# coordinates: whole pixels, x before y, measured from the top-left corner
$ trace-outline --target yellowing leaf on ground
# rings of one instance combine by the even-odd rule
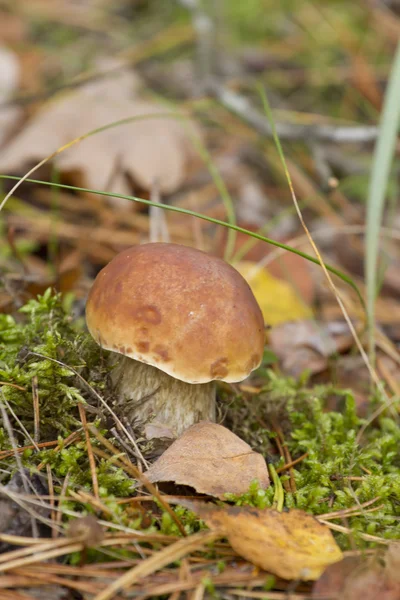
[[[268,470],[264,458],[252,450],[249,445],[223,426],[213,423],[203,421],[194,425],[185,431],[164,453],[145,474],[151,482],[171,482],[192,487],[198,492],[224,499],[226,493],[243,494],[247,492],[252,481],[257,479],[261,487],[266,488],[269,484]]]
[[[243,261],[234,265],[237,270],[242,274],[249,284],[261,308],[266,323],[270,325],[276,325],[284,322],[298,320],[308,318],[312,316],[312,312],[310,308],[306,306],[294,288],[288,283],[272,276],[261,266],[256,263],[248,261]]]
[[[186,128],[178,119],[158,116],[172,111],[159,104],[138,99],[139,79],[131,72],[115,68],[114,72],[84,85],[69,93],[60,95],[46,105],[0,154],[0,169],[4,172],[18,172],[43,159],[72,140],[93,130],[119,120],[148,115],[148,118],[127,123],[104,131],[87,138],[58,155],[54,161],[62,173],[67,174],[75,184],[95,189],[124,194],[132,193],[132,182],[136,188],[150,190],[155,184],[161,193],[169,193],[179,188],[185,178],[188,165],[195,153]],[[193,133],[194,127],[189,125]]]
[[[320,523],[315,518],[300,510],[292,510],[288,512],[280,512],[270,509],[262,510],[250,507],[217,507],[213,505],[197,502],[184,501],[182,504],[197,513],[211,529],[222,529],[232,547],[238,554],[257,566],[284,579],[317,580],[326,567],[342,559],[342,553],[328,528]]]

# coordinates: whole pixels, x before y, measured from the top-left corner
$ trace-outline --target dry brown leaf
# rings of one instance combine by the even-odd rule
[[[302,321],[282,323],[272,328],[268,333],[269,344],[272,350],[278,357],[284,372],[293,376],[299,376],[305,369],[309,370],[311,374],[320,372],[326,369],[328,365],[328,358],[338,349],[334,339],[329,330],[325,325],[316,322],[312,320],[304,320]]]
[[[249,445],[223,426],[203,421],[194,425],[184,432],[147,471],[146,475],[151,482],[171,482],[192,487],[198,492],[224,499],[226,493],[243,494],[248,491],[251,482],[257,479],[261,487],[266,488],[269,484],[268,470],[264,459],[260,454],[253,452]]]
[[[169,193],[177,189],[184,180],[188,163],[194,154],[190,138],[183,124],[178,119],[156,116],[171,111],[158,104],[140,100],[133,95],[139,86],[137,77],[131,72],[117,70],[114,75],[84,85],[72,92],[59,96],[42,109],[0,155],[0,167],[3,172],[18,172],[41,160],[72,140],[93,130],[121,119],[143,115],[152,115],[156,117],[136,121],[95,134],[61,153],[55,160],[61,172],[67,174],[75,184],[95,189],[124,194],[132,193],[129,177],[139,189],[150,190],[156,181],[161,193]]]
[[[0,145],[2,145],[10,135],[22,115],[21,107],[9,105],[7,103],[16,91],[19,85],[21,72],[18,58],[16,54],[7,48],[0,46]]]
[[[313,587],[313,597],[318,598],[325,595],[334,600],[398,600],[400,596],[400,543],[394,543],[389,546],[383,561],[379,555],[366,558],[362,556],[352,557],[347,557],[341,561],[329,567]]]
[[[270,509],[261,510],[251,507],[234,507],[224,508],[198,502],[183,501],[183,504],[198,514],[207,524],[212,529],[224,530],[230,544],[238,554],[257,566],[284,579],[314,580],[319,578],[326,567],[342,559],[342,553],[328,528],[320,523],[312,516],[300,510],[292,510],[288,512],[280,512]]]

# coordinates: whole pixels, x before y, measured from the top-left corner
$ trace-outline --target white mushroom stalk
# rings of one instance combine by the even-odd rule
[[[130,248],[117,255],[98,275],[89,294],[86,311],[88,329],[96,341],[104,348],[112,351],[112,378],[117,404],[133,425],[149,439],[156,437],[176,437],[193,424],[202,420],[215,421],[215,380],[233,382],[242,381],[261,363],[264,344],[264,325],[261,311],[248,284],[236,270],[222,260],[192,248],[172,244],[152,243]]]

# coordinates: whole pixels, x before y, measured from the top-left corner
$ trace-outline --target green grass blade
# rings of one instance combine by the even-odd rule
[[[366,240],[365,270],[367,294],[367,310],[369,337],[369,344],[370,360],[374,362],[375,346],[375,305],[378,283],[378,270],[379,240],[386,195],[391,168],[395,152],[397,136],[400,124],[400,42],[396,51],[388,84],[381,118],[379,134],[375,149],[367,199]]]
[[[311,262],[320,266],[319,260],[301,251],[252,231],[246,229],[236,225],[183,208],[161,203],[156,203],[151,201],[136,197],[96,190],[69,185],[32,179],[26,179],[23,181],[49,186],[54,186],[65,189],[81,192],[96,194],[100,196],[120,198],[134,202],[138,202],[150,206],[155,206],[173,212],[184,214],[210,222],[214,224],[232,229],[237,232],[246,234],[254,238],[293,253]],[[325,264],[326,269],[337,276],[343,281],[352,287],[356,293],[363,307],[364,307],[364,302],[360,292],[354,281],[344,273],[337,269],[329,265]],[[19,177],[0,174],[0,180],[4,179],[19,180]]]

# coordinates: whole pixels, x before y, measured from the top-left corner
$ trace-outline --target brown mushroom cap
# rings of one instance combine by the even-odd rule
[[[261,311],[247,282],[234,268],[222,260],[195,249],[175,244],[150,243],[132,247],[118,254],[98,275],[89,294],[86,309],[87,326],[94,339],[104,348],[154,366],[175,378],[190,383],[204,383],[217,379],[229,382],[242,381],[261,363],[264,344],[264,324]]]

